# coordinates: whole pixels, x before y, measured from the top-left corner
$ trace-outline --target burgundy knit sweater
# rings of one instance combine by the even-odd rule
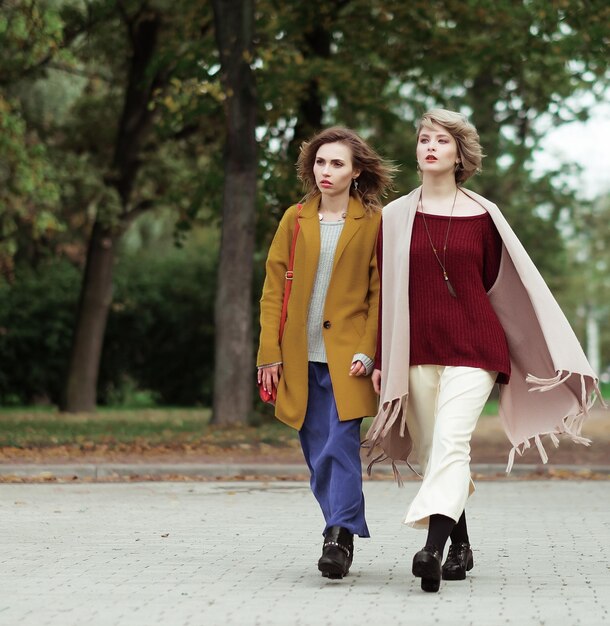
[[[418,212],[414,222],[410,252],[409,302],[410,314],[410,365],[430,364],[474,367],[498,372],[497,382],[507,384],[510,377],[510,363],[507,341],[502,327],[487,297],[487,293],[497,278],[501,258],[502,242],[489,214],[452,218],[448,240],[445,266],[449,279],[457,294],[457,298],[452,297],[447,288],[440,265],[434,255],[426,232],[422,215]],[[441,259],[449,217],[426,214],[425,219],[433,242]],[[380,306],[377,349],[375,368],[381,367],[381,317],[382,302],[380,297]],[[377,251],[379,271],[381,275],[383,240],[380,228]]]

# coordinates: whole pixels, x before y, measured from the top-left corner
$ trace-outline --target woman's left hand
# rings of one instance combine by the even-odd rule
[[[362,376],[366,375],[366,368],[363,363],[359,360],[353,362],[350,368],[349,375],[352,376]]]

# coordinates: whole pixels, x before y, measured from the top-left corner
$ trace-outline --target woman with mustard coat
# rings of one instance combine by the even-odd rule
[[[317,568],[328,578],[341,578],[348,573],[353,557],[353,536],[370,537],[365,518],[360,455],[360,427],[363,417],[377,413],[377,400],[370,379],[376,347],[379,283],[376,261],[376,243],[381,217],[380,197],[390,185],[392,169],[352,130],[330,127],[303,144],[297,166],[306,194],[302,205],[290,207],[283,216],[269,251],[262,297],[260,346],[257,361],[259,382],[266,389],[277,388],[275,415],[281,421],[298,430],[303,453],[311,473],[311,487],[325,518],[323,552]],[[278,338],[285,279],[297,219],[299,224],[294,260],[292,286],[281,345]]]

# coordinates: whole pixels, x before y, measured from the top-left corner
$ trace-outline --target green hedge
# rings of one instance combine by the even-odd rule
[[[152,391],[159,403],[167,405],[210,405],[213,385],[215,268],[203,258],[185,252],[176,254],[160,260],[152,257],[128,258],[121,265],[116,277],[112,311],[109,317],[100,376],[100,401],[106,403],[126,400],[121,395],[122,390],[129,392],[130,382],[139,388]]]
[[[125,404],[134,390],[147,390],[157,402],[167,405],[207,405],[211,403],[214,350],[213,312],[215,283],[215,266],[209,256],[190,251],[177,251],[159,259],[150,254],[123,258],[116,268],[112,308],[109,317],[99,377],[98,400],[100,404]],[[47,401],[58,403],[68,362],[75,312],[81,277],[79,270],[64,261],[57,261],[40,269],[18,268],[14,283],[0,285],[0,404],[29,404]]]
[[[17,268],[13,286],[0,282],[0,403],[5,405],[47,402],[57,403],[60,397],[69,355],[75,306],[77,301],[80,278],[78,270],[67,263],[54,263],[37,272],[29,268]]]

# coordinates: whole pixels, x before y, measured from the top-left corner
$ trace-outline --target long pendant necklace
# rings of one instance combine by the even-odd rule
[[[446,255],[447,245],[450,228],[458,191],[457,186],[456,189],[450,214],[443,247],[443,262],[440,258],[431,238],[425,217],[422,195],[420,198],[421,213],[427,236],[436,259],[443,273],[443,276],[447,286],[449,293],[452,297],[457,298],[457,295],[448,277],[446,269]]]

